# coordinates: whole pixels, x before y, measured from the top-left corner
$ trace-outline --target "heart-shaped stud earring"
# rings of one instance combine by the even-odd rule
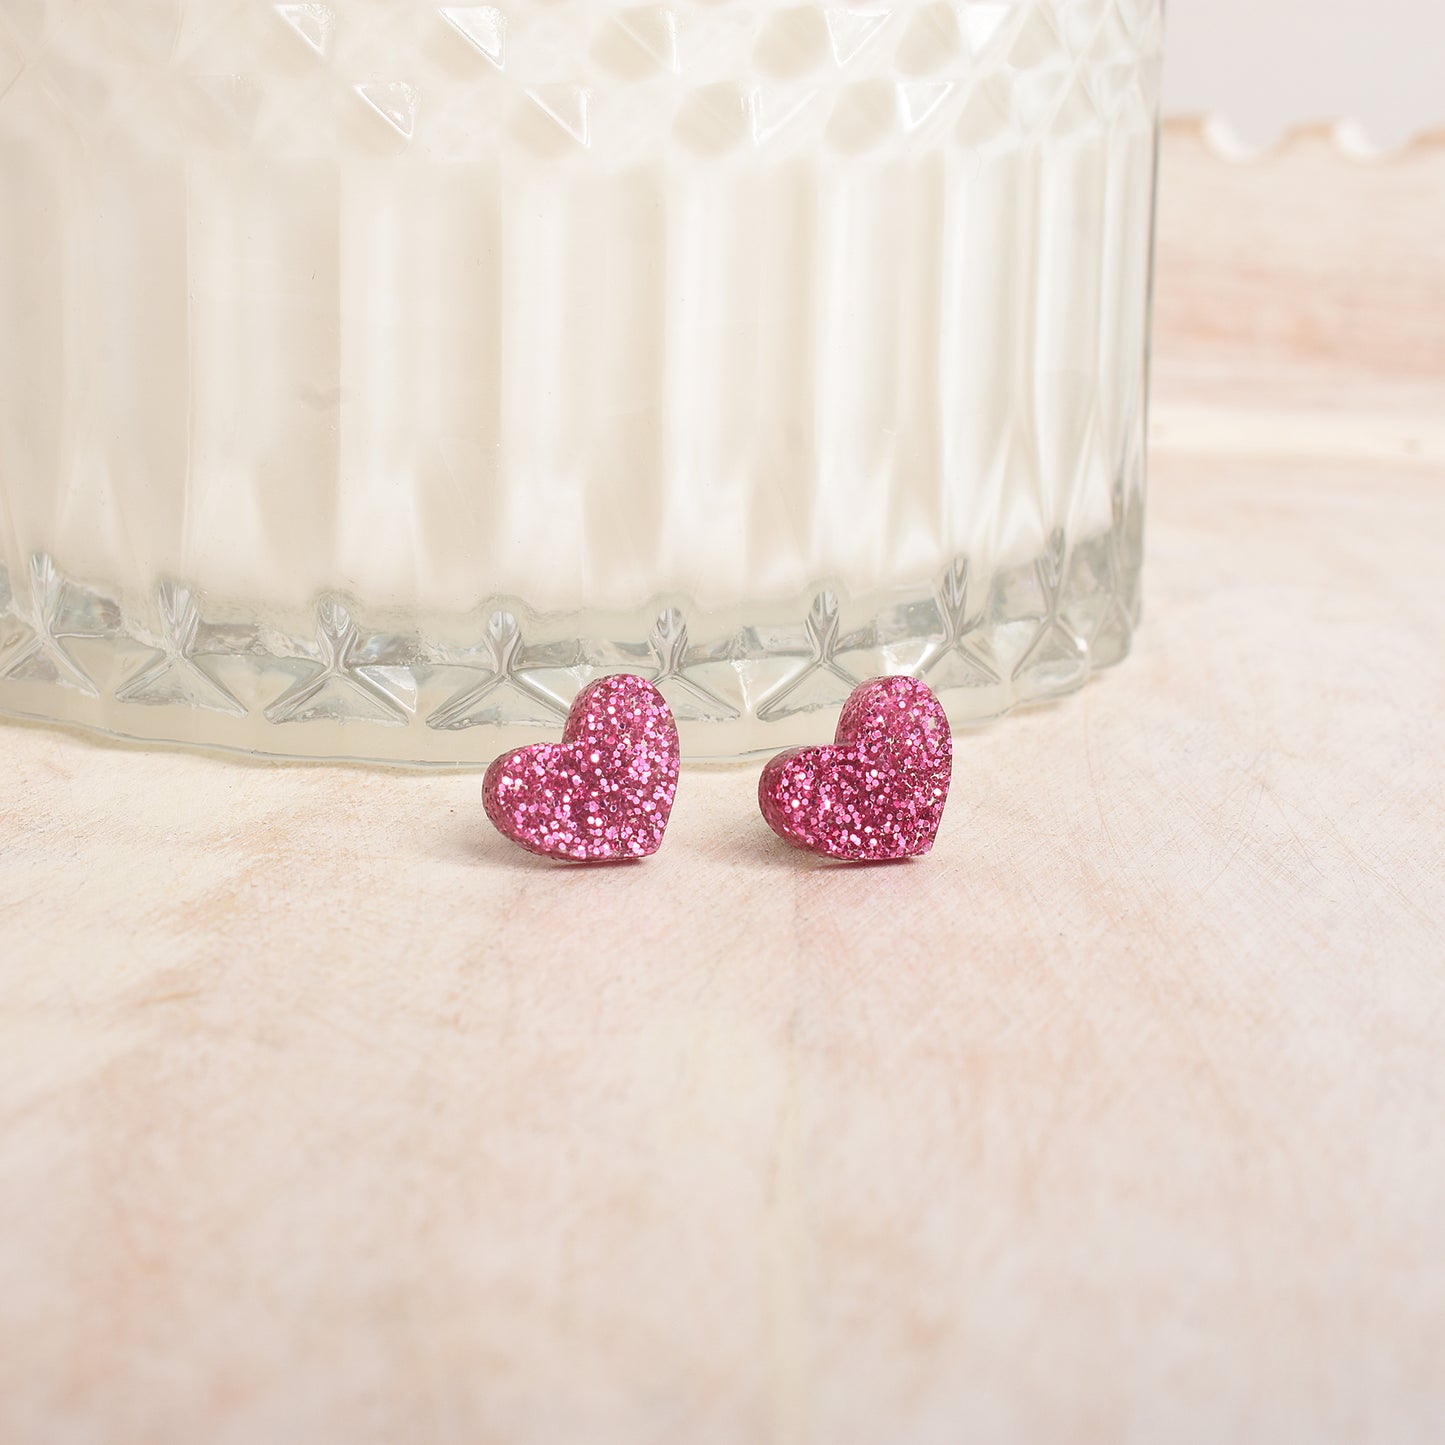
[[[927,685],[907,677],[886,677],[860,684],[846,703],[832,745],[791,750],[775,757],[766,765],[759,783],[759,804],[767,824],[786,842],[832,859],[856,861],[902,859],[927,853],[933,845],[950,786],[952,754],[949,724],[942,706]]]
[[[655,853],[661,844],[675,797],[680,757],[677,727],[665,698],[644,678],[624,674],[602,678],[586,686],[572,704],[560,744],[538,744],[497,757],[486,773],[482,792],[488,817],[503,835],[531,853],[564,860],[597,862],[639,859]]]

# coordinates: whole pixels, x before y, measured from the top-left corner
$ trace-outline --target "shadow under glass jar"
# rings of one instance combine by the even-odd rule
[[[37,3],[0,15],[0,712],[81,724],[118,735],[300,756],[472,764],[558,728],[573,695],[595,675],[626,669],[658,681],[693,756],[725,756],[817,738],[858,679],[901,671],[926,679],[959,724],[1068,691],[1125,654],[1139,610],[1152,219],[1162,32],[1159,0],[902,0],[864,5],[691,0],[655,6],[572,0],[445,6],[400,0],[160,0],[146,5]]]

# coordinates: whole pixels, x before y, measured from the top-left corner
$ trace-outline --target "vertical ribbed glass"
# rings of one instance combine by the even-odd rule
[[[0,709],[122,733],[283,754],[439,762],[479,761],[558,723],[586,680],[620,668],[654,677],[675,707],[689,753],[722,755],[812,738],[858,678],[905,670],[928,679],[958,722],[1067,690],[1126,651],[1138,608],[1151,228],[1161,36],[1160,0],[973,0],[819,4],[525,0],[501,6],[366,0],[273,4],[258,0],[16,0],[0,16]]]

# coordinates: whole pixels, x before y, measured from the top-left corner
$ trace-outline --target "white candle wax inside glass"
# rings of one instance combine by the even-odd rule
[[[944,4],[554,3],[442,6],[393,0],[167,0],[75,6],[38,0],[0,17],[0,623],[0,708],[88,722],[118,732],[298,753],[464,761],[491,755],[503,730],[544,725],[590,675],[624,666],[675,682],[700,749],[725,752],[787,740],[854,675],[928,670],[956,719],[1067,688],[1124,650],[1136,607],[1159,30],[1158,0],[967,0]],[[288,701],[314,665],[331,671],[311,713]],[[178,657],[156,697],[136,680]]]

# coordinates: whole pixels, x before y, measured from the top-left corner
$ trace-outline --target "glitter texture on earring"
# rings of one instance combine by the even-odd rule
[[[759,783],[759,806],[770,827],[788,843],[832,859],[855,861],[902,859],[927,853],[934,843],[951,781],[952,748],[947,716],[927,685],[903,676],[867,681],[853,692],[840,718],[833,745],[785,751],[767,763]]]
[[[679,772],[679,737],[672,713],[662,695],[646,679],[626,674],[606,677],[586,686],[572,705],[560,744],[539,744],[510,752],[496,759],[487,771],[482,791],[487,815],[500,832],[530,853],[585,863],[647,858],[660,847],[673,804]]]

